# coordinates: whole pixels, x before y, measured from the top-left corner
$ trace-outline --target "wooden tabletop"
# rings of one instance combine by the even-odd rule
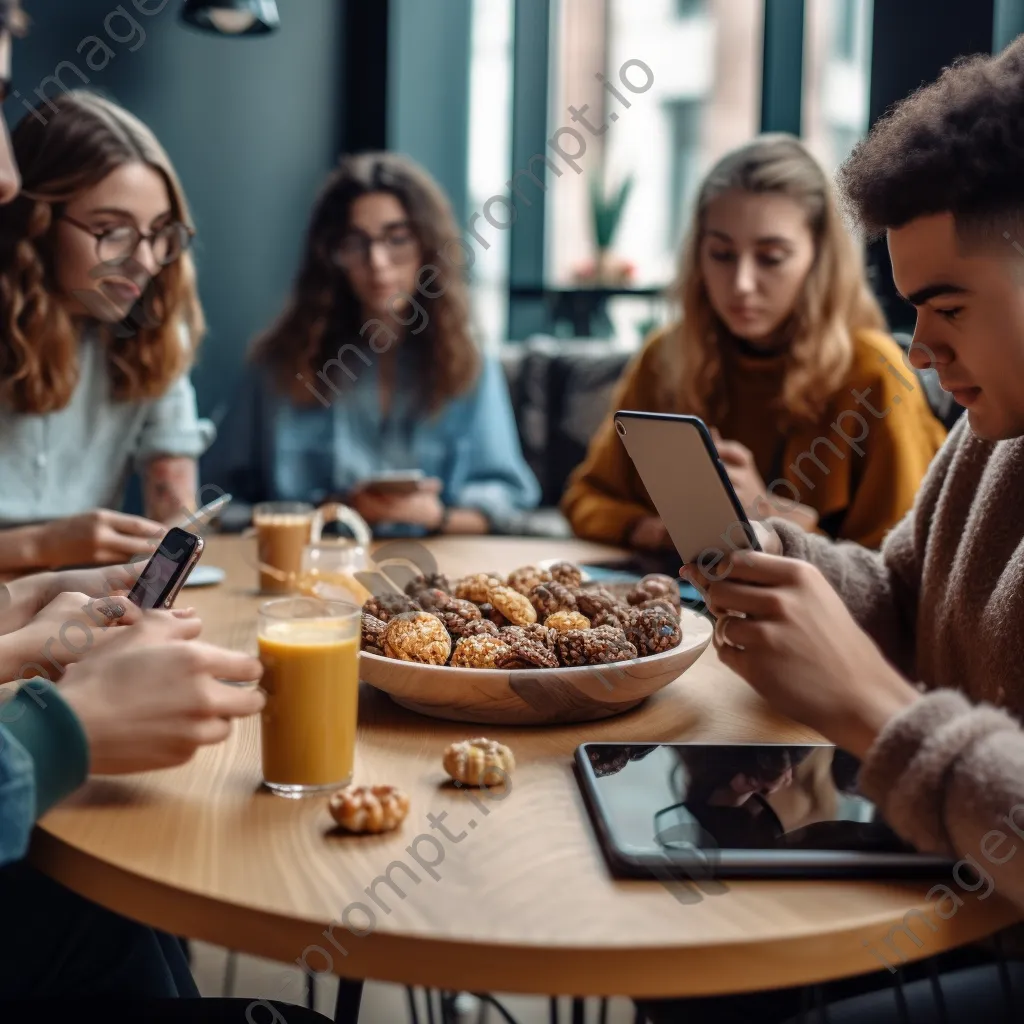
[[[989,934],[1019,916],[995,895],[982,902],[969,897],[949,921],[930,913],[933,930],[907,912],[928,909],[927,884],[874,882],[727,881],[711,891],[611,878],[596,842],[572,772],[573,749],[582,741],[813,741],[820,737],[772,714],[742,681],[723,667],[711,646],[692,669],[641,708],[615,719],[573,727],[486,728],[486,734],[512,746],[518,764],[506,795],[478,796],[447,786],[440,756],[448,742],[478,734],[482,728],[426,719],[401,709],[363,684],[355,781],[398,784],[410,794],[413,806],[400,831],[380,837],[342,837],[332,830],[325,799],[287,800],[261,791],[257,720],[239,725],[228,742],[171,771],[93,780],[39,823],[31,854],[35,864],[85,897],[170,932],[291,963],[303,957],[311,970],[454,990],[648,996],[717,993],[810,983],[882,967],[866,943],[889,957],[923,958]],[[251,540],[213,537],[203,563],[225,568],[229,581],[220,587],[186,590],[180,603],[194,604],[205,618],[204,639],[254,652],[256,596]],[[608,550],[566,541],[444,538],[429,544],[442,569],[454,575],[482,569],[504,571],[549,556],[580,560]],[[922,945],[902,930],[905,917]]]

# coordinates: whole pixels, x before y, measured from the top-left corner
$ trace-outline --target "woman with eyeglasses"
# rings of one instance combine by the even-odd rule
[[[64,565],[123,562],[149,551],[169,524],[193,507],[198,459],[212,441],[213,425],[199,418],[189,371],[205,327],[188,250],[193,236],[186,200],[168,156],[148,128],[122,108],[86,91],[72,91],[47,100],[43,119],[29,112],[12,133],[12,147],[24,181],[21,196],[0,209],[0,472],[5,483],[0,493],[0,571]],[[125,483],[134,469],[142,478],[146,518],[120,513]]]
[[[482,355],[472,337],[464,275],[468,246],[461,240],[447,199],[425,170],[395,153],[368,153],[344,158],[327,182],[315,206],[296,286],[279,321],[251,347],[251,368],[238,404],[222,427],[205,476],[241,501],[343,501],[355,508],[380,536],[514,531],[518,517],[538,503],[539,487],[523,456],[500,362]],[[423,476],[399,489],[384,482],[385,475],[412,472]]]

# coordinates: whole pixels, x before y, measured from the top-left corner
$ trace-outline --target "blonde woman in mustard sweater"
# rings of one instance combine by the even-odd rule
[[[676,295],[685,314],[680,321],[651,337],[621,383],[612,408],[699,415],[717,432],[720,453],[743,505],[754,519],[780,514],[804,529],[875,546],[911,506],[926,469],[946,436],[898,344],[887,334],[883,314],[867,285],[860,255],[840,216],[826,174],[797,139],[767,134],[726,155],[709,173],[698,195],[693,228],[682,252]],[[585,538],[647,550],[671,549],[671,542],[608,417],[594,438],[586,459],[571,478],[561,506],[577,534]]]

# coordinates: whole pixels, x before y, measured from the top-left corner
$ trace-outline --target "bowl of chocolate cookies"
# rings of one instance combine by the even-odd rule
[[[506,575],[483,572],[452,580],[440,573],[412,580],[404,590],[372,596],[363,606],[360,678],[388,694],[399,705],[432,717],[474,723],[547,724],[600,720],[630,710],[679,677],[696,660],[712,640],[710,620],[682,606],[676,579],[652,574],[633,584],[600,585],[586,582],[580,567],[565,561],[543,567],[524,566]]]

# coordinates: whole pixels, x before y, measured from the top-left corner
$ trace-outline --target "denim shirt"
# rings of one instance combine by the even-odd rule
[[[541,495],[538,482],[523,457],[504,373],[498,360],[484,358],[479,378],[470,389],[429,416],[416,406],[418,368],[409,360],[398,360],[396,388],[387,418],[381,413],[379,361],[373,359],[365,368],[356,363],[360,376],[335,395],[328,384],[314,380],[323,398],[301,407],[279,392],[264,369],[249,368],[237,402],[218,430],[219,438],[204,466],[204,480],[244,501],[285,500],[317,503],[344,497],[359,483],[384,471],[418,469],[442,481],[441,499],[446,506],[479,509],[499,532],[522,512],[535,508]],[[416,533],[397,524],[379,534]]]
[[[20,413],[0,405],[0,477],[5,481],[0,496],[0,525],[49,520],[101,508],[121,508],[126,480],[133,469],[140,469],[148,459],[157,455],[199,457],[211,443],[215,432],[211,421],[198,418],[195,392],[187,374],[175,379],[161,397],[136,401],[116,401],[112,398],[104,349],[100,340],[87,330],[79,346],[79,380],[66,407],[47,414]]]

